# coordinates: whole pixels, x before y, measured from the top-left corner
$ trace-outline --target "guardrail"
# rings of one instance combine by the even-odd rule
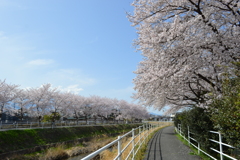
[[[178,124],[178,127],[175,127],[176,132],[188,142],[188,144],[193,146],[194,147],[198,150],[198,154],[200,154],[200,152],[204,153],[206,155],[215,160],[217,160],[217,159],[204,151],[200,148],[200,144],[197,140],[192,137],[191,136],[192,133],[194,136],[194,133],[190,132],[189,126],[188,128],[187,126],[188,130],[187,134],[188,132],[187,138],[186,138],[181,129],[181,124]],[[231,148],[235,148],[233,146],[226,144],[222,142],[222,136],[220,132],[212,131],[208,131],[215,134],[218,134],[219,136],[219,141],[211,139],[208,139],[211,141],[219,144],[219,152],[217,149],[211,148],[210,149],[218,153],[219,153],[220,157],[220,160],[223,160],[223,156],[225,156],[233,160],[237,160],[237,159],[228,155],[224,153],[223,152],[222,145],[224,145]],[[191,143],[191,140],[195,141],[197,143],[197,147],[195,144]]]
[[[96,151],[81,159],[84,160],[89,160],[100,154],[102,152],[110,147],[113,147],[116,143],[117,145],[117,156],[113,159],[116,160],[122,160],[123,157],[122,157],[124,150],[125,152],[128,147],[131,147],[131,149],[129,153],[127,155],[125,159],[129,159],[130,158],[134,160],[135,157],[140,148],[141,148],[142,144],[146,143],[146,140],[153,131],[159,127],[163,126],[165,124],[161,123],[158,123],[154,124],[145,124],[136,128],[132,129],[131,131],[127,133],[122,136],[118,136],[118,139],[115,140]],[[122,143],[122,139],[130,135],[131,135],[131,139],[123,148]]]
[[[85,125],[102,125],[119,124],[125,124],[123,121],[114,123],[114,121],[94,121],[77,121],[79,122],[73,121],[67,121],[51,122],[18,122],[14,121],[6,123],[3,123],[1,120],[0,122],[0,130],[2,129],[6,130],[10,129],[27,128],[51,128],[68,127],[75,127]],[[129,124],[131,124],[130,122]]]

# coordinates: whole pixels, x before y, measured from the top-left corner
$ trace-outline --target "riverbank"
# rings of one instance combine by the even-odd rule
[[[5,159],[13,155],[24,154],[28,154],[36,152],[40,152],[49,148],[55,147],[61,144],[68,145],[76,144],[76,143],[80,144],[83,142],[88,141],[88,139],[102,135],[107,135],[112,134],[123,133],[128,131],[142,124],[120,124],[118,125],[92,126],[70,127],[63,128],[45,129],[36,129],[16,130],[12,130],[0,132],[0,158]]]

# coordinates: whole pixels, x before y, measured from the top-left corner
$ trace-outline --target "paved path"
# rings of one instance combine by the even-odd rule
[[[179,141],[175,135],[174,128],[173,126],[169,126],[158,131],[149,142],[147,147],[147,151],[146,151],[144,160],[198,160],[202,159],[195,155],[191,155],[189,154],[191,151],[188,146],[184,145],[180,140]]]

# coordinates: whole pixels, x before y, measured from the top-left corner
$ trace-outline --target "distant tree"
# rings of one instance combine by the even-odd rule
[[[51,122],[50,116],[48,115],[44,115],[42,121],[43,122]]]
[[[141,109],[141,107],[136,105],[135,107],[131,108],[132,104],[130,104],[124,100],[120,100],[97,96],[84,97],[79,95],[68,92],[62,92],[57,88],[53,88],[51,84],[44,84],[37,88],[23,89],[19,89],[17,85],[12,85],[0,80],[0,116],[2,116],[2,113],[6,111],[13,116],[16,116],[22,121],[25,115],[26,116],[38,119],[39,125],[43,121],[49,121],[54,122],[64,117],[74,117],[78,122],[80,118],[84,117],[87,122],[90,117],[95,119],[95,123],[99,117],[103,120],[108,120],[110,115],[112,120],[122,120],[124,115],[130,114],[134,114],[137,116],[144,115],[146,110]],[[134,111],[131,111],[132,108]]]
[[[52,94],[51,97],[50,103],[48,108],[49,110],[52,114],[50,114],[52,122],[56,122],[54,121],[59,120],[59,115],[61,118],[61,114],[58,113],[62,113],[62,116],[65,116],[64,113],[67,114],[63,111],[65,111],[65,108],[70,106],[72,104],[68,101],[70,100],[70,96],[72,96],[72,94],[68,92],[61,92],[57,90],[55,90],[50,94]]]
[[[137,107],[138,111],[138,114],[134,117],[137,119],[143,121],[141,120],[148,119],[149,118],[149,114],[146,108],[142,106],[138,105]]]
[[[121,114],[118,118],[119,119],[120,118],[124,120],[125,122],[130,121],[131,117],[129,114],[130,114],[130,106],[128,102],[124,100],[120,100],[119,103],[119,107]]]
[[[85,97],[84,100],[84,102],[81,106],[80,111],[80,115],[84,117],[86,122],[87,123],[88,123],[88,119],[89,119],[93,112],[92,108],[93,104],[91,103],[91,99],[89,97]]]
[[[19,85],[9,84],[4,81],[6,80],[1,81],[0,79],[0,121],[2,118],[2,116],[4,112],[5,107],[8,105],[10,105],[10,103],[18,97],[20,92],[19,87]]]
[[[30,98],[29,99],[29,94],[28,90],[27,90],[21,89],[23,90],[19,90],[18,95],[12,102],[12,105],[9,106],[8,109],[10,112],[11,113],[12,113],[16,116],[22,121],[23,121],[24,116],[27,116],[29,112],[30,107],[32,106],[32,102]]]
[[[43,118],[43,116],[48,114],[50,113],[50,109],[51,101],[53,97],[54,92],[56,92],[57,88],[51,88],[51,84],[44,84],[40,87],[38,88],[33,88],[29,89],[29,93],[30,97],[29,97],[32,103],[32,105],[30,108],[30,114],[37,117],[39,122],[40,123]]]
[[[77,121],[78,124],[79,118],[84,116],[82,111],[85,106],[86,104],[87,106],[87,98],[84,97],[79,95],[73,94],[71,97],[71,103],[69,107],[70,108],[65,108],[68,109],[70,114],[68,115],[74,117]]]
[[[220,66],[231,66],[231,61],[236,61],[240,54],[240,4],[238,0],[177,0],[173,1],[159,0],[135,0],[133,4],[135,11],[133,15],[129,15],[129,19],[132,23],[137,28],[138,38],[135,42],[137,49],[141,51],[144,58],[140,64],[136,72],[137,76],[134,80],[136,93],[134,97],[142,102],[147,106],[153,106],[157,109],[161,109],[166,105],[170,106],[168,112],[172,112],[180,109],[186,106],[194,106],[203,107],[209,104],[212,98],[209,93],[215,92],[217,94],[221,95],[222,91],[220,74],[224,71]]]
[[[104,118],[106,121],[109,114],[110,116],[113,104],[111,99],[104,97],[105,98],[98,96],[94,95],[89,97],[91,102],[92,110],[92,115],[95,121],[96,124],[96,120],[99,116],[102,120],[103,122]]]
[[[55,121],[60,119],[61,117],[61,115],[57,112],[52,112],[52,113],[48,115],[44,115],[43,118],[43,120],[41,121],[46,122],[55,122]]]

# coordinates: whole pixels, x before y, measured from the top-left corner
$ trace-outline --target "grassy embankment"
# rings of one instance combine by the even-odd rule
[[[61,145],[67,141],[73,141],[68,144],[74,143],[74,140],[77,140],[89,137],[96,137],[100,135],[105,135],[117,133],[123,133],[128,131],[140,125],[138,124],[125,124],[123,125],[117,125],[95,126],[87,126],[62,128],[48,129],[36,129],[16,130],[12,130],[0,132],[0,154],[4,154],[10,152],[12,156],[14,151],[23,150],[24,154],[39,151],[48,148]],[[37,146],[42,146],[36,148]],[[81,144],[83,143],[78,143]]]

